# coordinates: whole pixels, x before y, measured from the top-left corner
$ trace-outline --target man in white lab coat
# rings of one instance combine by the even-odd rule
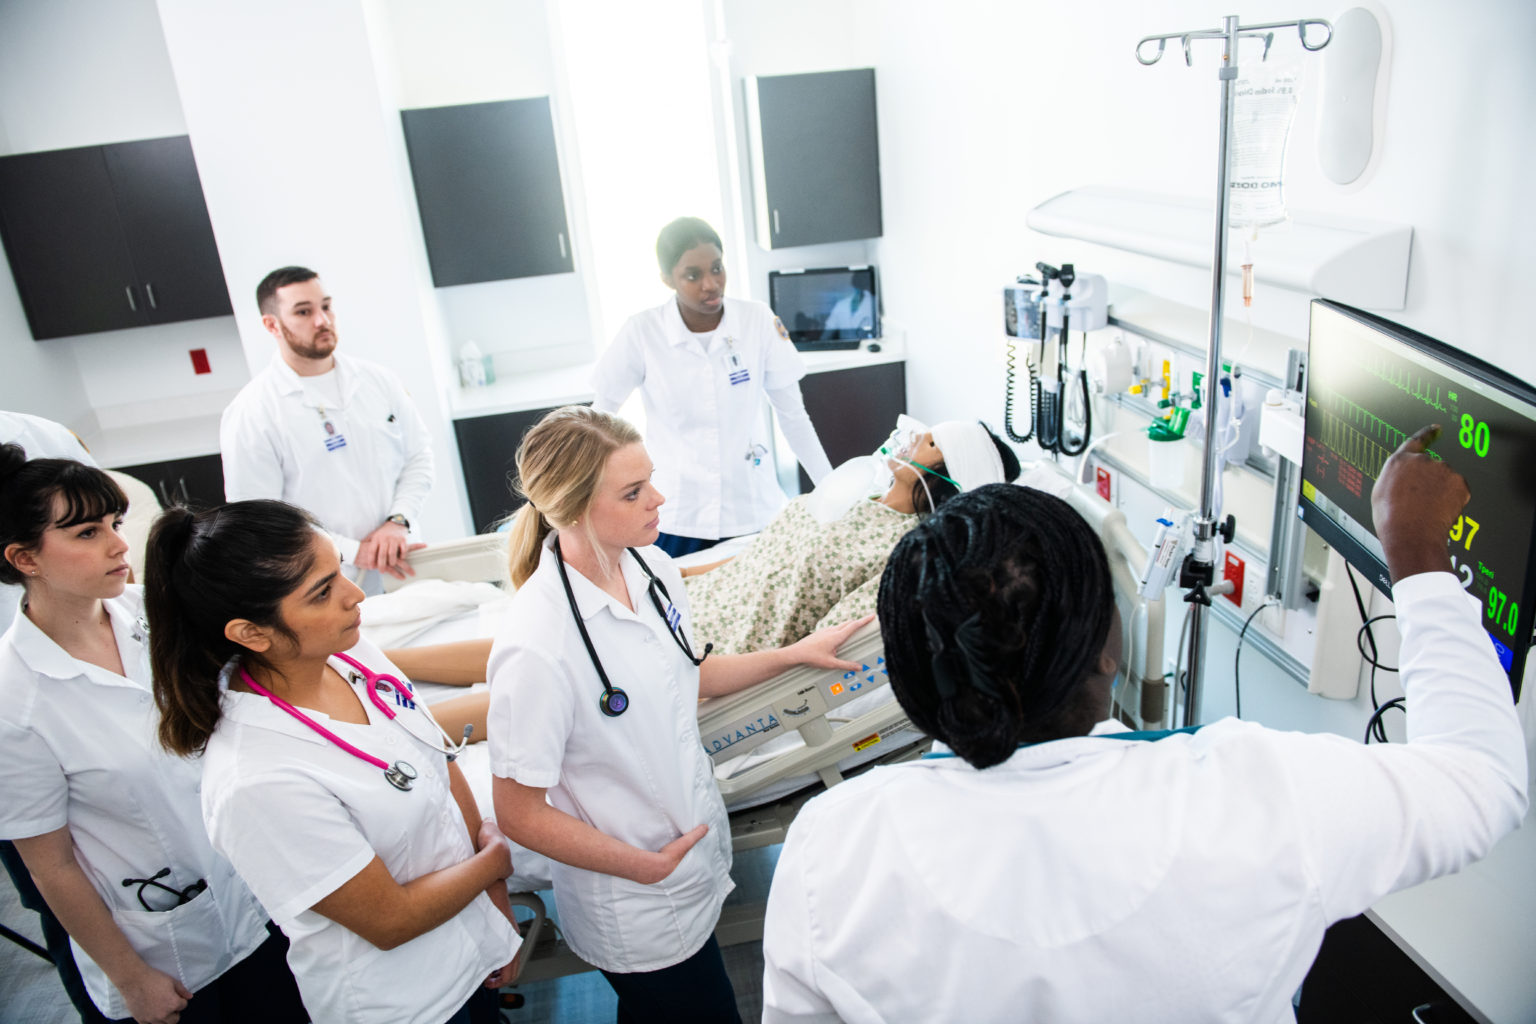
[[[433,458],[425,423],[394,372],[366,360],[337,354],[338,335],[332,300],[314,270],[286,266],[267,275],[256,289],[263,324],[279,344],[270,364],[243,388],[223,414],[220,432],[226,499],[277,498],[310,510],[336,539],[344,567],[370,591],[378,589],[375,571],[401,578],[413,574],[404,557],[419,546],[409,540],[433,481]]]

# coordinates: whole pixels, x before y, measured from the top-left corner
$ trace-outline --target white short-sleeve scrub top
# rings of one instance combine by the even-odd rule
[[[661,529],[666,533],[699,538],[725,538],[761,530],[785,503],[771,455],[772,437],[764,396],[774,402],[791,445],[815,481],[831,469],[800,399],[797,384],[807,371],[804,362],[769,307],[759,302],[725,298],[721,322],[712,332],[695,334],[685,326],[674,299],[630,318],[600,358],[592,378],[598,408],[615,409],[637,388],[641,389],[646,415],[646,442],[656,466],[655,484],[668,500],[661,510]]]
[[[0,839],[31,838],[68,826],[79,863],[134,950],[151,966],[178,979],[194,993],[250,954],[267,938],[267,915],[227,860],[211,847],[200,812],[201,764],[169,754],[159,744],[140,588],[130,584],[122,596],[105,601],[126,676],[121,676],[68,655],[20,611],[0,642],[0,806]],[[128,1017],[127,1005],[105,974],[76,943],[75,954],[87,992],[108,1018]],[[143,889],[150,911],[138,901],[139,886],[122,886],[123,878],[148,878],[167,866],[171,872],[160,881],[179,890],[205,880],[208,888],[178,907],[175,896],[153,886]]]
[[[377,855],[399,884],[467,860],[475,852],[462,815],[452,796],[440,732],[426,709],[380,691],[397,708],[393,724],[370,702],[360,677],[339,658],[331,666],[351,681],[370,722],[366,725],[341,722],[307,708],[304,714],[349,743],[385,761],[406,760],[419,774],[411,791],[401,791],[390,785],[379,768],[340,748],[259,695],[227,690],[231,667],[224,676],[223,715],[204,755],[203,811],[214,847],[228,856],[290,940],[289,961],[305,1005],[315,1021],[440,1024],[455,1013],[490,973],[510,961],[520,941],[510,923],[484,893],[440,926],[387,952],[310,908],[359,873]],[[375,646],[363,639],[348,654],[375,672],[402,675]]]
[[[575,570],[567,567],[576,603],[612,685],[627,692],[630,708],[617,717],[605,716],[598,705],[604,689],[579,634],[558,573],[550,535],[537,571],[516,594],[495,639],[489,664],[490,702],[488,725],[492,774],[546,791],[551,805],[628,844],[655,851],[704,822],[711,829],[664,881],[648,885],[551,861],[564,934],[575,953],[603,970],[626,973],[653,971],[679,963],[698,951],[713,932],[723,900],[732,887],[730,834],[725,809],[700,740],[697,723],[699,671],[682,653],[647,595],[647,577],[629,553],[623,556],[622,569],[634,611],[624,607]],[[650,546],[640,554],[665,585],[691,643],[694,636],[681,577],[669,557]]]

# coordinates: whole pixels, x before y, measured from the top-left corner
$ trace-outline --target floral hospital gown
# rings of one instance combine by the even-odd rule
[[[819,626],[846,621],[874,611],[880,576],[895,542],[917,522],[917,517],[873,500],[861,501],[830,525],[818,522],[807,510],[804,496],[791,501],[744,552],[718,569],[685,579],[693,620],[690,630],[702,642],[712,642],[719,653],[734,654],[776,648],[800,639]]]

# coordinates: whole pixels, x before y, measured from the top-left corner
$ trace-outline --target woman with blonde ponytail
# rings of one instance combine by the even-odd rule
[[[707,645],[697,648],[681,576],[669,557],[655,547],[663,497],[650,482],[653,465],[633,426],[585,406],[553,410],[524,437],[516,458],[523,493],[529,500],[512,523],[510,571],[519,588],[491,649],[489,731],[495,807],[499,824],[513,841],[550,857],[562,928],[573,951],[601,969],[618,994],[620,1021],[738,1021],[735,1000],[713,932],[730,881],[731,849],[725,810],[697,732],[697,699],[735,692],[800,664],[849,669],[858,667],[835,657],[837,648],[862,621],[826,629],[780,650],[710,658]]]

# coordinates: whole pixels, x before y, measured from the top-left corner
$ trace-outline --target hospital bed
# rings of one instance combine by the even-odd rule
[[[856,630],[839,653],[861,667],[853,671],[798,667],[745,691],[700,703],[699,732],[730,814],[734,850],[740,851],[782,842],[797,811],[813,796],[859,770],[921,756],[931,741],[912,726],[891,692],[877,622]],[[1146,553],[1127,526],[1124,516],[1049,462],[1030,475],[1030,483],[1057,494],[1076,508],[1103,539],[1125,628],[1124,679],[1116,695],[1115,715],[1133,728],[1162,728],[1167,716],[1167,685],[1163,672],[1163,605],[1137,596],[1137,583]],[[417,580],[451,588],[442,598],[447,614],[410,635],[412,643],[434,643],[490,635],[509,598],[504,535],[484,535],[432,546],[409,556]],[[520,980],[531,981],[590,969],[550,936],[539,939],[545,919],[543,902],[529,892],[513,898],[533,913]],[[723,946],[761,938],[761,906],[727,908],[717,932]],[[491,813],[489,758],[486,743],[469,747],[460,760],[484,813]],[[540,856],[526,853],[513,858],[518,868],[510,887],[531,890],[548,887],[547,865]],[[390,580],[386,596],[365,603],[365,631],[378,619],[379,605],[408,599],[413,589]],[[683,564],[713,562],[747,546],[749,537],[679,560]],[[419,686],[426,702],[467,692],[464,687]],[[396,616],[396,629],[411,630],[409,615]],[[383,646],[402,646],[387,636],[370,636]],[[452,590],[474,596],[455,605]]]

